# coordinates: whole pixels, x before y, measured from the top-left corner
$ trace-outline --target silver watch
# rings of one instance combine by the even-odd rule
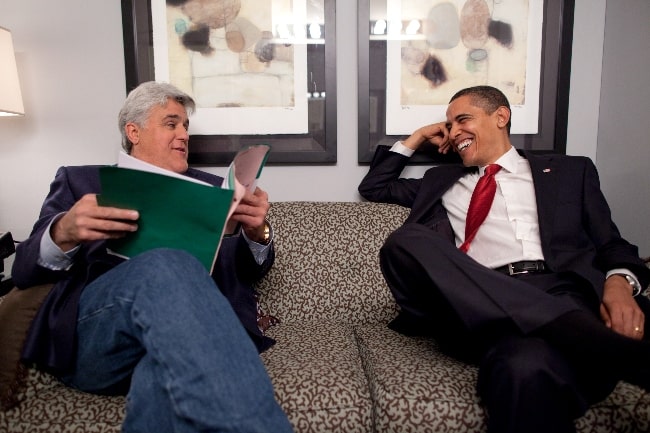
[[[632,296],[634,297],[640,294],[642,290],[640,284],[630,275],[629,274],[618,273],[613,275],[619,275],[624,277],[630,285],[632,287],[633,291]]]

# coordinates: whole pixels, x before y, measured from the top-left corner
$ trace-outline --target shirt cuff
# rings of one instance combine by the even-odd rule
[[[272,226],[271,227],[269,223],[270,235],[268,244],[261,244],[254,241],[250,240],[243,229],[241,231],[242,235],[248,244],[252,254],[257,264],[260,265],[267,259],[270,251],[270,246],[273,241],[274,234]]]
[[[610,270],[606,274],[606,279],[613,275],[619,274],[626,275],[632,278],[634,282],[633,287],[633,296],[636,296],[642,292],[641,285],[638,279],[632,272],[625,268],[618,268]]]
[[[69,269],[73,262],[74,256],[80,247],[78,246],[69,251],[63,252],[55,243],[50,234],[51,226],[64,214],[62,213],[53,218],[41,237],[39,256],[37,263],[45,268],[56,271]]]
[[[403,145],[401,141],[397,141],[391,148],[390,151],[393,152],[401,154],[408,157],[411,157],[415,151],[414,150]]]

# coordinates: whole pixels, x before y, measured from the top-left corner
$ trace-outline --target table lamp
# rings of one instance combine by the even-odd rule
[[[11,32],[7,29],[0,27],[0,116],[19,116],[24,115],[24,110],[21,92],[19,82],[13,46]]]
[[[18,76],[11,32],[7,29],[0,27],[0,116],[20,116],[24,115],[24,109]],[[5,294],[12,287],[11,278],[5,278],[4,273],[4,259],[15,253],[14,243],[10,232],[3,232],[0,229],[0,296]]]

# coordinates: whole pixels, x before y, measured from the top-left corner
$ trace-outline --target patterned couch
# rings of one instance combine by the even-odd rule
[[[281,323],[268,330],[278,343],[262,356],[276,389],[276,397],[286,411],[297,432],[485,432],[485,414],[474,391],[477,369],[439,353],[435,341],[402,336],[388,329],[385,324],[396,314],[396,308],[379,270],[377,255],[384,238],[404,220],[408,210],[396,206],[366,203],[283,202],[273,204],[270,216],[276,235],[277,257],[273,270],[258,288],[264,309],[280,319]],[[0,432],[118,432],[123,413],[123,397],[98,397],[68,389],[49,376],[34,369],[26,369],[26,382],[17,393],[19,404],[0,414]],[[578,432],[650,432],[650,396],[634,386],[621,382],[613,393],[577,421]]]

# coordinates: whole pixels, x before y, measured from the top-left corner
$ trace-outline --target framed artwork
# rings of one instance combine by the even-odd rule
[[[272,149],[266,164],[332,164],[336,162],[336,79],[335,0],[121,0],[127,92],[143,82],[155,80],[171,83],[192,96],[198,105],[190,120],[190,146],[189,163],[197,165],[228,165],[239,149],[254,144],[269,144]]]
[[[476,85],[489,85],[499,88],[509,99],[512,110],[511,141],[515,147],[540,152],[565,152],[574,7],[574,0],[359,0],[358,27],[359,77],[359,121],[358,162],[369,163],[378,145],[391,145],[423,125],[446,120],[445,113],[449,100],[459,89]],[[428,148],[411,158],[414,163],[444,162],[455,158],[438,154],[434,149]]]

